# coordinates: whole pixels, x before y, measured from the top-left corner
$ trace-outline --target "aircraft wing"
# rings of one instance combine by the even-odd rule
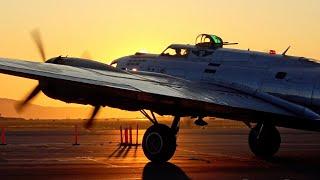
[[[43,63],[0,58],[0,73],[23,77],[43,81],[50,80],[80,84],[98,91],[104,91],[113,90],[117,93],[117,97],[126,99],[130,103],[135,103],[139,104],[140,108],[149,109],[153,109],[160,114],[174,114],[174,111],[178,111],[185,115],[199,114],[214,115],[230,118],[245,115],[244,118],[250,116],[255,117],[262,114],[269,115],[278,115],[282,117],[313,119],[318,119],[319,117],[316,113],[312,112],[308,114],[305,107],[293,104],[288,104],[302,111],[296,113],[297,109],[285,108],[281,99],[271,96],[271,101],[267,94],[260,94],[249,89],[242,88],[234,88],[232,84],[225,84],[218,82],[215,84],[208,84],[198,83],[165,75],[153,73],[140,73],[135,74],[117,70],[110,67],[110,71],[104,71],[67,66],[47,63]]]

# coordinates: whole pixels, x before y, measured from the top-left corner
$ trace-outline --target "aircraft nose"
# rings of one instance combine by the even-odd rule
[[[117,59],[116,59],[111,62],[110,65],[117,68],[121,69],[125,69],[126,67],[126,65],[128,61],[128,57],[122,57]]]
[[[119,65],[121,63],[126,63],[128,58],[126,55],[125,57],[121,57],[112,61],[110,64],[111,65]]]
[[[117,65],[117,64],[119,60],[120,59],[115,59],[117,60],[113,60],[110,64],[111,66],[116,65]]]

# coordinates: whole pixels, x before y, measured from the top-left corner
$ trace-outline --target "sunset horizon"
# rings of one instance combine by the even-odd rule
[[[297,1],[254,1],[250,0],[240,1],[215,1],[203,0],[199,2],[189,0],[185,1],[141,1],[137,2],[125,1],[104,1],[100,0],[90,1],[65,1],[59,0],[51,1],[21,0],[3,1],[0,6],[1,40],[0,57],[23,59],[39,62],[41,60],[36,47],[30,36],[30,32],[37,28],[40,32],[48,58],[59,56],[73,56],[78,57],[88,53],[95,60],[108,64],[114,59],[134,53],[141,50],[159,54],[169,45],[173,43],[194,44],[195,38],[199,33],[212,33],[221,37],[226,41],[240,43],[232,48],[256,50],[267,52],[272,49],[281,54],[290,45],[289,55],[301,56],[320,59],[320,52],[318,43],[320,39],[320,23],[318,23],[319,12],[316,7],[320,5],[319,1],[309,0],[305,2]],[[21,100],[37,83],[36,81],[0,74],[0,81],[5,85],[0,90],[0,97]],[[39,105],[64,106],[74,106],[50,99],[41,94],[32,102]]]

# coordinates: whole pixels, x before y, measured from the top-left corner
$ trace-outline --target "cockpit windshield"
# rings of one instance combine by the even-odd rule
[[[169,46],[168,48],[164,50],[161,54],[161,56],[176,57],[187,57],[189,53],[189,50],[186,48],[177,47],[173,47]]]

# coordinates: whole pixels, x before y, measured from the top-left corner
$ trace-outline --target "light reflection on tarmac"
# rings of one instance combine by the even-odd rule
[[[79,140],[80,146],[72,146],[73,140],[72,131],[66,128],[48,131],[30,130],[16,130],[8,131],[7,139],[8,145],[0,147],[0,179],[24,179],[28,178],[37,179],[149,179],[264,179],[318,179],[319,175],[320,155],[320,133],[281,129],[282,141],[281,149],[274,158],[267,161],[254,157],[248,149],[247,140],[248,130],[239,128],[227,129],[208,129],[188,130],[182,129],[179,135],[177,151],[174,157],[170,162],[162,164],[151,163],[144,157],[141,147],[119,147],[119,131],[108,130],[93,132],[82,131]],[[141,138],[144,131],[139,131]]]

